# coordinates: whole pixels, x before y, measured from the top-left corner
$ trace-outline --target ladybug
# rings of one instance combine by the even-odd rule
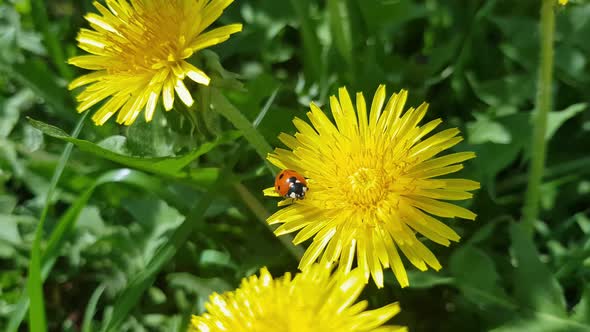
[[[274,186],[277,193],[286,198],[303,199],[308,188],[306,179],[300,174],[293,170],[282,170],[276,177]]]

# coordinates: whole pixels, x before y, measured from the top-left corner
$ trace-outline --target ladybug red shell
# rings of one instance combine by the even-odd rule
[[[300,174],[293,170],[282,170],[276,177],[274,186],[277,193],[286,198],[303,199],[308,188],[306,179]]]

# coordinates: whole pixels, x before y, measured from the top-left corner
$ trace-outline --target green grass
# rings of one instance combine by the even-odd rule
[[[177,101],[173,111],[166,112],[158,105],[153,121],[146,125],[141,115],[130,128],[110,122],[97,127],[88,119],[97,107],[81,115],[74,110],[77,91],[67,91],[67,82],[85,72],[66,64],[69,57],[82,54],[75,41],[79,28],[89,28],[82,16],[93,10],[92,1],[0,1],[0,270],[0,331],[184,331],[192,313],[201,313],[209,294],[237,288],[241,279],[266,266],[276,275],[295,270],[306,245],[294,247],[289,236],[276,238],[264,220],[277,209],[277,200],[262,196],[262,190],[272,186],[276,169],[264,159],[276,147],[284,147],[277,138],[279,132],[294,133],[293,117],[304,119],[312,101],[328,112],[328,98],[345,85],[352,96],[361,90],[369,102],[378,85],[386,83],[388,93],[409,89],[408,107],[430,103],[424,122],[441,117],[444,129],[458,127],[465,139],[453,152],[474,151],[477,155],[458,176],[482,183],[474,198],[461,204],[478,214],[476,221],[442,220],[461,235],[461,241],[447,248],[425,242],[444,266],[440,272],[420,272],[406,261],[411,287],[400,289],[391,271],[386,273],[384,290],[369,284],[362,296],[374,308],[399,300],[402,311],[391,323],[408,326],[411,331],[587,331],[590,324],[590,261],[590,170],[590,119],[587,96],[590,88],[589,1],[579,0],[562,7],[551,1],[363,1],[359,0],[297,1],[236,1],[222,14],[219,24],[242,23],[245,29],[220,45],[199,52],[190,61],[213,77],[210,88],[186,83],[196,102],[188,109]]]

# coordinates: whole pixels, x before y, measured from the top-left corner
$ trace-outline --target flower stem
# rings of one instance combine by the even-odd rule
[[[534,228],[534,223],[538,217],[539,209],[540,188],[544,169],[546,149],[546,142],[545,138],[548,114],[552,106],[551,93],[553,70],[554,51],[553,47],[554,41],[555,20],[553,8],[554,0],[543,0],[541,7],[540,38],[540,54],[538,84],[538,90],[537,94],[533,136],[531,160],[528,183],[525,202],[523,209],[523,222],[528,233],[532,235]]]
[[[275,228],[267,223],[266,220],[270,214],[265,208],[248,189],[248,188],[241,183],[239,182],[234,184],[234,188],[238,194],[242,199],[247,206],[266,227],[272,232],[274,232]],[[293,256],[297,261],[301,260],[304,252],[302,248],[298,246],[295,246],[292,242],[293,238],[288,233],[287,235],[279,236],[278,239],[284,246]]]

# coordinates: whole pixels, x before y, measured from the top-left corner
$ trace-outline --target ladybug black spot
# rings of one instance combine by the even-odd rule
[[[279,179],[281,179],[285,176],[284,175],[282,172],[279,176]]]
[[[280,192],[281,189],[281,186],[279,186],[281,185],[277,186],[277,188]]]

